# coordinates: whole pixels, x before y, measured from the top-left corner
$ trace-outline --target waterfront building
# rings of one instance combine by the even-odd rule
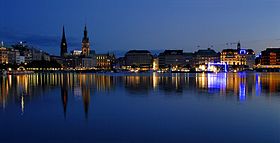
[[[280,48],[267,48],[267,49],[261,52],[261,65],[280,65]]]
[[[159,54],[158,59],[159,57],[159,68],[162,70],[168,70],[172,69],[173,70],[177,70],[179,68],[184,66],[185,64],[185,58],[183,52],[183,50],[165,50],[164,52]]]
[[[259,54],[257,57],[256,55],[255,62],[255,66],[257,66],[261,65],[261,56]]]
[[[253,69],[254,68],[256,64],[255,65],[256,61],[255,63],[256,56],[255,53],[252,49],[248,49],[247,48],[245,57],[246,59],[246,67],[247,65],[249,69]]]
[[[41,50],[39,50],[33,49],[32,52],[32,61],[39,61],[43,60],[46,61],[50,61],[50,57],[49,54],[46,53]]]
[[[190,53],[183,53],[184,58],[185,62],[185,67],[187,67],[192,68],[190,67],[194,66],[194,56],[195,58],[194,53],[188,52]]]
[[[221,53],[221,62],[226,64],[230,66],[233,70],[243,70],[248,68],[252,70],[255,64],[255,54],[253,50],[251,49],[241,49],[241,45],[239,42],[236,49],[224,49]]]
[[[3,63],[6,64],[8,63],[8,52],[7,48],[6,48],[2,46],[0,48],[0,63],[3,64]]]
[[[152,67],[153,61],[153,57],[150,51],[146,50],[131,50],[126,53],[124,59],[125,57],[125,65],[127,69],[131,69],[146,70],[150,70]]]
[[[12,64],[16,64],[17,62],[18,60],[19,62],[19,58],[20,54],[19,50],[12,48],[8,50],[8,63]]]
[[[195,71],[204,72],[209,71],[216,72],[220,70],[220,68],[220,67],[213,66],[213,64],[218,63],[220,63],[220,53],[210,48],[206,49],[204,49],[196,51],[194,54],[194,63]],[[218,67],[219,69],[217,69]]]
[[[82,62],[82,58],[75,56],[68,56],[62,59],[62,63],[64,69],[78,69],[83,67]],[[61,62],[57,62],[60,63],[61,63]],[[59,58],[58,60],[60,60]]]
[[[21,51],[20,50],[20,55],[24,56],[25,58],[25,62],[28,63],[32,62],[33,60],[33,55],[32,50],[28,49],[27,50]]]
[[[24,42],[20,41],[20,42],[14,45],[12,45],[12,48],[9,48],[8,53],[9,59],[9,63],[14,64],[20,64],[15,61],[17,61],[16,58],[20,58],[17,56],[24,56],[24,59],[25,63],[29,63],[33,61],[33,51],[38,49],[36,49],[27,45],[26,46],[26,42]]]
[[[84,59],[83,57],[81,61],[82,63],[81,62],[82,68],[87,69],[92,69],[94,66],[94,62],[93,58],[89,57],[84,57]]]
[[[90,52],[90,45],[87,29],[87,28],[85,25],[84,32],[84,36],[82,40],[82,55],[87,56],[89,56]]]
[[[65,57],[67,53],[67,43],[66,39],[64,26],[63,25],[63,29],[61,42],[60,51],[60,55],[61,57]]]
[[[220,62],[220,53],[210,48],[203,50],[199,50],[194,53],[194,61],[196,66],[208,65],[210,63],[216,63]]]
[[[96,63],[93,64],[97,65],[95,67],[100,70],[112,70],[115,62],[115,55],[113,54],[108,53],[106,54],[95,54]]]
[[[124,57],[120,57],[116,59],[115,64],[115,69],[119,70],[124,69],[125,69],[125,58]]]
[[[221,56],[221,60],[222,62],[232,66],[233,65],[244,65],[245,63],[245,57],[239,54],[239,51],[236,49],[224,49],[223,51],[222,49]]]
[[[153,58],[153,71],[158,71],[159,69],[159,59],[157,55],[154,55]]]
[[[21,64],[25,63],[25,56],[18,56],[16,59],[16,64]]]
[[[50,61],[55,62],[56,62],[61,65],[63,65],[64,61],[64,59],[62,57],[58,56],[51,55],[50,57]]]
[[[90,43],[88,35],[87,27],[85,25],[84,30],[84,35],[82,39],[82,46],[81,50],[74,50],[69,54],[66,53],[64,54],[62,64],[63,64],[63,68],[68,69],[92,69],[97,66],[97,63],[96,54],[94,50],[90,50]],[[63,32],[63,37],[65,37],[64,30]],[[63,41],[66,41],[67,40],[64,38],[62,38],[66,40]]]

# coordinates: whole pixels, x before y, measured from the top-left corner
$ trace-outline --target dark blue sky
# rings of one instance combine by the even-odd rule
[[[226,42],[232,42],[241,41],[243,47],[248,48],[252,48],[258,52],[269,46],[280,46],[280,1],[276,0],[44,0],[1,0],[0,5],[1,20],[0,25],[0,40],[9,44],[20,40],[25,41],[53,54],[59,54],[59,49],[62,29],[62,25],[65,25],[67,38],[69,45],[69,50],[76,49],[80,50],[84,24],[87,23],[92,48],[98,53],[112,51],[125,51],[129,49],[147,49],[151,50],[172,49],[182,49],[186,51],[196,51],[199,44],[201,48],[206,48],[213,44],[215,50],[220,50],[227,47]]]

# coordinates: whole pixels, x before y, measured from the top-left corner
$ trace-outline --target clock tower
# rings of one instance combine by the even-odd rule
[[[89,56],[90,50],[90,46],[89,39],[87,33],[87,28],[85,25],[84,32],[84,36],[82,40],[82,55],[87,56]]]
[[[67,43],[66,39],[64,26],[63,25],[63,30],[61,43],[60,50],[60,55],[61,57],[65,57],[65,56],[67,53]]]

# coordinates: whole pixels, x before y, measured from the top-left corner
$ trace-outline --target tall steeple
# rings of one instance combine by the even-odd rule
[[[86,56],[88,56],[90,52],[90,45],[88,35],[87,28],[85,24],[84,31],[84,36],[82,40],[82,54]]]
[[[66,56],[64,55],[67,54],[67,43],[66,39],[64,26],[63,25],[63,30],[61,42],[60,52],[60,56],[62,57]]]
[[[87,39],[88,40],[87,32],[87,28],[85,24],[84,31],[84,38],[82,39]]]
[[[237,50],[241,50],[241,47],[240,40],[237,44]]]

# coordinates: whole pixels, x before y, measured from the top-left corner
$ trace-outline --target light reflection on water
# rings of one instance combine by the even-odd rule
[[[280,119],[279,115],[273,107],[280,103],[278,96],[280,95],[280,73],[231,73],[207,74],[203,73],[197,74],[160,74],[156,73],[148,74],[84,74],[62,73],[47,73],[45,74],[39,74],[12,76],[5,76],[0,78],[0,100],[1,110],[0,120],[8,121],[12,118],[17,117],[10,112],[16,112],[23,118],[35,120],[35,115],[47,115],[46,119],[50,119],[50,124],[54,122],[52,119],[57,119],[61,123],[68,125],[67,120],[80,121],[77,119],[80,115],[88,122],[87,127],[91,127],[96,126],[95,132],[100,132],[99,126],[109,123],[114,127],[107,127],[107,130],[117,130],[114,128],[126,128],[121,131],[128,131],[132,128],[143,130],[151,127],[147,125],[150,121],[139,121],[133,117],[142,116],[174,122],[183,118],[187,121],[197,123],[188,118],[190,113],[192,115],[198,112],[204,113],[203,117],[215,120],[219,118],[208,114],[212,112],[220,116],[227,113],[227,109],[232,111],[234,116],[232,120],[240,120],[241,116],[248,115],[263,108],[263,113],[255,116],[267,116],[266,114],[273,115],[273,118],[264,120]],[[168,142],[175,139],[165,140],[163,139],[151,140],[151,136],[141,139],[136,134],[127,133],[130,139],[122,138],[116,142],[129,142],[133,141],[146,142]],[[162,125],[175,130],[182,131],[182,129],[174,123],[172,125],[166,124],[159,124],[157,128],[152,129],[159,132],[169,133],[169,131],[162,132]],[[252,109],[242,109],[236,108],[234,104],[245,104],[249,101],[253,101]],[[125,121],[129,123],[132,122],[143,124],[144,129],[134,124],[129,128],[120,125]],[[276,100],[272,106],[273,110],[267,110],[268,106],[265,99],[272,100]],[[272,134],[275,136],[279,135],[279,122],[274,122],[274,127],[277,127]],[[189,140],[184,139],[186,141],[208,142],[210,140],[196,139],[192,139],[190,135]],[[208,131],[211,124],[198,126],[194,131],[198,128]],[[117,140],[112,136],[113,140],[97,139],[92,139],[93,141],[112,142]],[[260,141],[267,141],[278,142],[279,138],[274,138],[270,140],[266,138]],[[166,117],[166,113],[173,114],[174,118]],[[222,123],[210,120],[212,124],[220,124]],[[221,141],[218,136],[211,141]],[[236,125],[228,124],[223,123],[226,126],[233,127]],[[44,109],[41,114],[37,113],[40,108]],[[179,142],[184,138],[173,136],[177,138]],[[218,100],[216,104],[212,104],[212,100]],[[85,130],[85,127],[74,128],[77,129]],[[185,108],[176,109],[180,106],[189,107]],[[29,125],[35,123],[24,121]],[[207,97],[208,100],[204,101],[202,97]],[[194,98],[199,97],[198,102]],[[238,112],[235,110],[240,110],[245,112]],[[242,140],[237,137],[236,141]],[[173,99],[169,97],[179,97]],[[225,100],[220,100],[222,96]],[[117,111],[112,111],[115,107]],[[59,117],[63,115],[63,120]],[[256,141],[252,139],[247,141]],[[184,112],[184,116],[180,115]],[[158,117],[154,115],[158,113]],[[221,130],[229,130],[229,128]]]
[[[239,101],[245,101],[247,96],[258,96],[262,95],[264,96],[277,95],[280,91],[280,74],[276,73],[228,73],[212,74],[214,73],[207,74],[203,73],[199,74],[161,74],[155,73],[151,74],[131,74],[127,75],[117,74],[77,74],[69,73],[65,74],[61,73],[52,73],[48,74],[37,74],[13,76],[12,75],[1,77],[0,104],[2,108],[6,108],[7,104],[10,100],[20,100],[20,104],[23,112],[24,112],[24,97],[41,96],[45,90],[50,90],[53,88],[60,87],[61,91],[61,98],[64,110],[66,112],[68,96],[68,92],[72,92],[76,98],[82,98],[84,103],[86,113],[88,110],[90,96],[94,91],[99,92],[99,91],[104,92],[113,90],[117,87],[124,86],[126,90],[131,92],[133,94],[146,96],[145,94],[154,90],[160,90],[172,94],[172,92],[182,93],[188,90],[200,91],[208,93],[204,95],[210,95],[215,93],[221,96],[237,96]]]

